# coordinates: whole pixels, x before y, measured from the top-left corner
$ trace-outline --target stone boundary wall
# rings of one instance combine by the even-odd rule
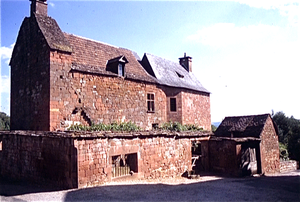
[[[297,170],[297,161],[291,160],[287,161],[280,161],[280,171],[281,173],[285,172],[289,172]]]
[[[13,131],[11,132],[0,132],[0,136],[2,136],[2,147],[0,163],[0,177],[18,181],[23,180],[44,184],[46,183],[61,188],[73,188],[95,186],[115,179],[112,175],[112,165],[113,157],[128,155],[135,155],[137,159],[135,168],[132,176],[126,176],[150,179],[180,176],[186,171],[191,169],[191,141],[195,140],[200,141],[208,141],[210,134],[201,132],[195,133],[172,133],[161,131],[155,132],[151,131],[134,133],[89,132],[47,132],[25,131]]]
[[[2,133],[2,149],[0,157],[0,177],[8,180],[36,182],[42,184],[49,184],[59,188],[71,188],[77,186],[76,175],[77,177],[76,160],[76,153],[73,142],[73,139],[69,137],[64,137],[60,138],[56,136],[53,137],[40,135],[29,132],[25,135],[11,133],[5,134]]]

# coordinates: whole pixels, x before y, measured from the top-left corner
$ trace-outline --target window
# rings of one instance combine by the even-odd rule
[[[133,174],[138,172],[138,166],[137,153],[134,153],[130,154],[123,154],[115,156],[112,156],[112,178],[117,177],[129,175],[133,175]]]
[[[118,66],[118,76],[120,76],[124,77],[124,64],[123,63],[119,63]]]
[[[147,112],[154,112],[155,111],[154,102],[154,94],[150,93],[148,94],[147,95]]]
[[[180,78],[184,78],[184,76],[176,71],[177,76]]]
[[[176,107],[177,109],[176,104],[176,98],[170,98],[170,111],[175,112],[176,112]]]

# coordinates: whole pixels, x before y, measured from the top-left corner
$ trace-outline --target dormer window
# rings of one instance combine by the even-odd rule
[[[181,74],[176,71],[177,76],[180,78],[184,78],[184,75]]]
[[[118,57],[117,57],[107,61],[107,65],[106,70],[114,73],[121,77],[125,77],[125,64],[128,63],[128,62],[125,56],[123,55]]]

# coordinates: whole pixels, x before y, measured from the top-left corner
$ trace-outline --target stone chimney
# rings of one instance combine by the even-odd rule
[[[34,13],[47,16],[47,5],[46,0],[30,0],[31,2],[31,17]]]
[[[180,58],[179,59],[179,64],[183,67],[189,72],[192,72],[192,57],[188,56],[187,57],[185,52],[184,54],[184,57]]]

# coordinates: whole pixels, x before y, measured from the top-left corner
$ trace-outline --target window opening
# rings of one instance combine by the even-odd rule
[[[132,153],[134,154],[124,154],[120,155],[112,156],[112,178],[117,177],[129,175],[133,175],[133,174],[138,172],[137,159],[137,153]]]
[[[176,98],[170,98],[170,111],[175,112],[177,107],[176,106]]]
[[[118,75],[124,77],[124,64],[123,63],[119,63],[118,66]]]
[[[192,149],[191,147],[192,153],[192,169],[196,172],[194,173],[198,173],[202,170],[204,170],[204,165],[202,163],[202,157],[201,142],[195,141],[190,142],[192,143]]]
[[[157,123],[153,123],[152,125],[152,129],[156,130],[157,129],[159,128],[159,124]]]
[[[154,112],[155,111],[154,102],[154,94],[147,94],[147,111],[150,112]]]

